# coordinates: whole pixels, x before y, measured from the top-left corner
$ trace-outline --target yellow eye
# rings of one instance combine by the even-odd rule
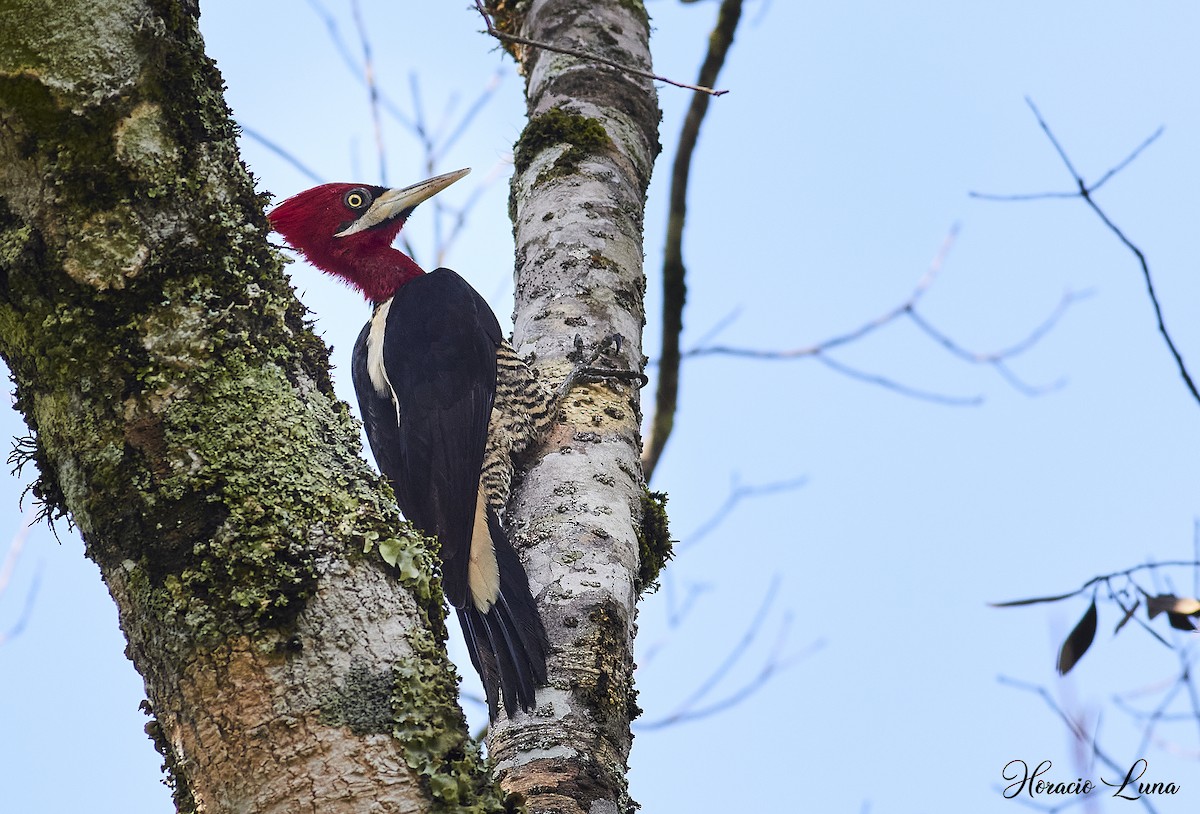
[[[364,191],[355,189],[347,193],[344,199],[345,205],[352,209],[356,210],[364,208],[369,202],[369,198]]]

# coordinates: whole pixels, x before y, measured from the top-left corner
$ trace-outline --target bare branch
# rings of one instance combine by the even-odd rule
[[[733,348],[725,346],[706,346],[701,344],[684,352],[683,357],[710,355],[733,355],[764,359],[788,359],[812,356],[855,342],[903,317],[918,304],[925,293],[933,284],[943,268],[945,259],[957,236],[960,227],[955,223],[950,229],[929,266],[918,281],[907,299],[885,312],[853,329],[826,339],[814,345],[783,351],[769,351]]]
[[[36,568],[28,589],[22,609],[16,621],[6,630],[0,632],[0,647],[20,635],[24,630],[32,614],[40,586],[42,567],[40,563]]]
[[[454,216],[449,233],[436,247],[436,263],[439,265],[443,263],[447,254],[460,235],[466,223],[467,217],[481,199],[484,192],[490,187],[494,185],[506,175],[507,168],[511,165],[511,158],[505,158],[496,162],[490,170],[471,192],[463,205],[455,210],[444,206],[445,212]]]
[[[791,616],[786,614],[769,657],[757,674],[741,687],[727,696],[705,706],[699,705],[742,659],[762,628],[766,617],[775,600],[781,580],[775,575],[758,610],[738,642],[708,677],[689,696],[679,703],[675,711],[660,719],[635,725],[637,730],[653,730],[712,715],[736,705],[762,688],[773,674],[794,664],[822,647],[823,641],[816,642],[802,653],[786,659],[779,656],[790,630]]]
[[[730,490],[720,507],[681,542],[675,544],[676,554],[693,547],[710,534],[718,529],[743,500],[777,494],[801,488],[807,483],[807,478],[801,477],[758,485],[742,485],[735,474],[731,479]],[[711,584],[706,582],[685,582],[681,598],[677,596],[676,583],[673,570],[667,569],[662,576],[662,591],[666,608],[668,629],[674,631],[684,622],[701,597],[712,589]],[[643,668],[651,663],[666,643],[659,641],[645,647],[640,662]]]
[[[1009,385],[1026,396],[1039,396],[1058,388],[1064,383],[1061,379],[1048,385],[1033,386],[1020,379],[1007,364],[1009,360],[1024,353],[1039,341],[1055,326],[1070,307],[1085,297],[1086,293],[1067,292],[1047,317],[1027,335],[1007,348],[986,352],[968,350],[931,323],[918,309],[921,299],[937,279],[959,230],[956,224],[951,228],[929,267],[904,301],[855,328],[812,345],[783,350],[767,350],[701,343],[683,352],[682,358],[716,355],[775,361],[811,358],[844,375],[914,398],[952,406],[972,406],[982,403],[982,396],[953,396],[912,387],[883,376],[859,370],[829,356],[829,351],[858,341],[906,317],[922,332],[951,354],[968,363],[992,367]],[[725,328],[726,320],[718,327]]]
[[[0,566],[0,597],[5,594],[13,573],[27,541],[32,526],[36,523],[38,514],[28,511],[20,528],[13,538]],[[0,630],[0,646],[19,635],[24,629],[31,615],[40,585],[41,565],[38,564],[23,603],[22,609],[14,623],[6,630]]]
[[[239,123],[242,134],[256,142],[281,158],[290,165],[313,182],[319,184],[326,180],[302,162],[293,154],[255,129]]]
[[[1165,126],[1160,126],[1153,134],[1146,139],[1123,160],[1109,170],[1098,180],[1088,188],[1089,193],[1094,193],[1099,189],[1109,180],[1124,169],[1146,149],[1162,135],[1165,130]]]
[[[701,127],[708,108],[709,96],[698,95],[693,97],[684,121],[672,169],[670,200],[663,270],[662,340],[656,389],[654,414],[651,420],[642,458],[644,476],[649,483],[673,429],[678,397],[682,319],[686,296],[686,270],[683,259],[682,242],[686,219],[686,206],[691,164]],[[709,40],[709,48],[699,73],[699,82],[711,85],[715,82],[726,58],[741,17],[742,0],[723,0],[718,12],[717,21]]]
[[[28,537],[30,531],[36,520],[35,514],[27,512],[21,527],[13,538],[3,560],[0,564],[0,597],[4,594]]]
[[[1067,291],[1049,315],[1037,326],[1024,337],[1008,347],[993,352],[976,352],[967,350],[945,334],[936,328],[914,309],[910,309],[907,315],[923,332],[954,355],[970,363],[994,365],[999,362],[1013,358],[1024,353],[1038,343],[1049,331],[1053,329],[1071,305],[1090,296],[1090,292],[1077,292]]]
[[[494,96],[502,82],[505,72],[503,68],[497,68],[481,92],[470,106],[454,128],[436,147],[432,155],[434,161],[440,160],[449,149],[458,141],[485,106]]]
[[[1150,745],[1194,760],[1200,757],[1200,749],[1185,747],[1159,732],[1171,725],[1190,724],[1200,727],[1200,694],[1197,690],[1193,669],[1196,653],[1193,647],[1177,648],[1180,671],[1169,679],[1113,696],[1113,705],[1136,722],[1142,722],[1142,736],[1137,753],[1144,755]],[[1153,695],[1161,695],[1156,704],[1149,711],[1138,708],[1129,699]],[[1171,712],[1172,704],[1185,695],[1189,710],[1182,712]]]
[[[953,396],[914,388],[883,376],[862,371],[840,362],[823,353],[816,353],[812,357],[831,369],[848,377],[912,398],[950,406],[977,406],[983,402],[983,395],[967,396]]]
[[[1134,613],[1140,603],[1136,602],[1129,609],[1119,599],[1121,592],[1115,589],[1112,584],[1111,580],[1107,580],[1105,584],[1109,596],[1122,610],[1124,614],[1123,618],[1114,631],[1114,635],[1131,620],[1157,641],[1169,650],[1175,650],[1174,646],[1164,638],[1145,621]],[[1137,587],[1131,578],[1127,577],[1131,585]]]
[[[664,569],[661,576],[661,590],[666,608],[668,634],[650,644],[640,645],[642,652],[638,660],[639,668],[647,668],[668,645],[671,634],[681,626],[698,604],[701,597],[714,589],[711,582],[684,581],[684,592],[681,599],[676,597],[674,569]]]
[[[363,56],[363,77],[368,91],[379,169],[380,185],[388,186],[387,174],[386,149],[383,135],[380,111],[379,90],[377,85],[370,42],[363,19],[359,0],[351,0],[352,15],[359,38]]]
[[[1089,186],[1074,166],[1065,150],[1032,100],[1026,96],[1026,102],[1034,114],[1039,125],[1053,146],[1077,186],[1077,191],[1070,193],[1042,193],[1030,195],[997,195],[973,192],[970,196],[981,199],[1007,201],[1020,201],[1050,198],[1081,198],[1105,225],[1136,258],[1141,269],[1147,290],[1156,318],[1158,330],[1167,346],[1181,377],[1194,400],[1200,403],[1200,393],[1174,341],[1166,327],[1160,302],[1154,287],[1146,256],[1138,246],[1134,244],[1095,202],[1093,195],[1101,186],[1131,163],[1163,133],[1164,128],[1160,127],[1125,158],[1102,175],[1096,183]]]
[[[1123,774],[1129,768],[1121,766],[1101,748],[1097,742],[1089,736],[1085,729],[1068,715],[1045,688],[1001,675],[997,679],[1001,684],[1038,695],[1044,702],[1063,722],[1081,744],[1088,746],[1091,755],[1113,771]],[[1157,811],[1147,795],[1139,795],[1138,799],[1147,811],[1153,814]]]
[[[1080,588],[1064,594],[1009,601],[989,603],[991,607],[1014,607],[1035,604],[1055,602],[1082,594],[1098,584],[1120,577],[1128,577],[1141,571],[1175,567],[1200,567],[1200,561],[1176,561],[1148,562],[1120,571],[1094,577],[1085,582]]]
[[[316,0],[308,0],[309,6],[323,21],[336,50],[353,77],[358,81],[365,84],[366,77],[362,66],[342,38],[335,18]],[[377,88],[378,101],[384,110],[395,118],[398,123],[411,130],[413,126],[412,120],[393,102],[381,88]]]
[[[491,18],[481,0],[475,0],[475,5],[485,22],[488,34],[501,41],[542,49],[606,65],[625,73],[656,81],[660,81],[678,87],[714,96],[726,95],[727,90],[717,90],[707,87],[682,83],[605,58],[596,54],[517,36],[500,31],[494,26]]]
[[[731,479],[730,491],[723,502],[714,513],[681,542],[674,545],[677,554],[693,547],[720,526],[744,499],[762,497],[797,490],[807,484],[807,477],[802,476],[780,481],[776,481],[758,485],[743,485],[735,474]]]

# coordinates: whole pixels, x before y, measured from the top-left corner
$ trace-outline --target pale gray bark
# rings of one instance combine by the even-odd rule
[[[574,389],[564,403],[562,418],[526,474],[508,515],[552,642],[551,686],[540,692],[537,712],[495,725],[488,744],[504,788],[524,794],[532,812],[613,812],[633,809],[624,783],[631,741],[630,722],[637,710],[632,680],[638,564],[637,529],[645,495],[640,466],[640,402],[638,388],[612,381]],[[512,193],[517,252],[515,342],[519,353],[531,355],[549,381],[559,381],[571,365],[567,358],[577,334],[590,349],[612,332],[623,336],[621,350],[607,361],[617,367],[640,371],[644,289],[642,228],[645,194],[656,153],[659,112],[652,82],[574,57],[519,45],[513,50],[526,74],[529,124],[517,146]],[[579,0],[535,0],[497,18],[501,30],[533,40],[594,52],[637,68],[649,69],[648,22],[640,3]]]

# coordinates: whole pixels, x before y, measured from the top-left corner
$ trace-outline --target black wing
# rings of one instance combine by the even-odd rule
[[[395,481],[399,470],[400,429],[395,405],[389,396],[378,393],[375,389],[369,375],[367,363],[367,343],[371,325],[369,321],[359,334],[353,349],[351,369],[353,382],[370,447],[379,469],[391,484],[395,493],[400,493]]]
[[[381,471],[393,480],[400,508],[415,525],[440,539],[444,590],[452,605],[463,608],[469,602],[468,567],[478,490],[496,384],[496,353],[502,339],[501,329],[489,306],[465,280],[449,269],[438,269],[403,286],[392,300],[383,343],[384,368],[399,405],[400,423],[396,440],[395,472],[387,472],[377,453]]]

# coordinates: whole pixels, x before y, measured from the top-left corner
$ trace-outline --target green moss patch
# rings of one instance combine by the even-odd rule
[[[477,744],[467,736],[466,722],[458,703],[458,681],[452,666],[446,660],[444,647],[432,636],[414,631],[409,637],[413,655],[393,667],[393,734],[399,741],[408,766],[418,774],[427,787],[437,811],[471,814],[498,814],[513,809],[501,790],[488,779]],[[445,710],[443,718],[430,717],[430,710]]]
[[[566,145],[566,149],[549,168],[543,170],[538,179],[539,183],[554,177],[573,173],[578,169],[579,163],[587,157],[613,148],[613,142],[602,124],[597,120],[570,112],[561,107],[555,107],[530,120],[514,148],[514,162],[517,173],[524,172],[541,152],[559,145]]]
[[[636,587],[639,592],[655,592],[659,586],[658,577],[663,567],[673,557],[673,542],[670,537],[668,518],[666,507],[668,498],[665,492],[653,492],[643,486],[641,522],[637,530],[637,537],[639,545],[639,566]]]

